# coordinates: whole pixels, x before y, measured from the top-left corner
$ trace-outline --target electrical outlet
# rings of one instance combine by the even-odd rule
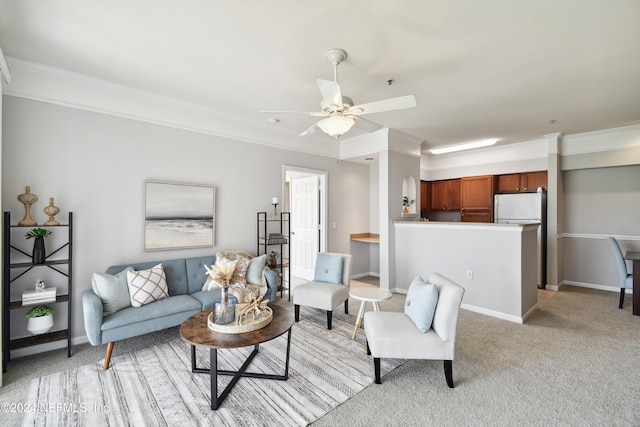
[[[338,227],[337,226],[336,222],[334,222],[332,223],[332,227],[334,230]]]
[[[473,278],[473,271],[471,270],[467,270],[466,273],[466,278],[472,280]]]

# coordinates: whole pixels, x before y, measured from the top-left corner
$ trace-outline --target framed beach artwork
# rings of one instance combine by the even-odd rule
[[[145,209],[144,250],[161,250],[206,247],[213,247],[215,234],[215,196],[216,190],[215,186],[149,181],[145,181]]]

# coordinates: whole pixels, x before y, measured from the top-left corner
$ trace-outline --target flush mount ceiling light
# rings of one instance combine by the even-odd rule
[[[497,139],[487,139],[475,141],[467,143],[438,148],[434,148],[429,150],[432,154],[442,154],[460,151],[477,148],[485,147],[493,145],[497,142]]]
[[[342,135],[351,129],[355,122],[353,118],[342,115],[337,114],[327,118],[319,121],[317,125],[322,131],[328,134],[333,137],[338,137]]]

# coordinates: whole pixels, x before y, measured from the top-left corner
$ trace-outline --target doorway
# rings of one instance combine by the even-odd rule
[[[290,227],[291,237],[290,258],[289,265],[292,284],[296,283],[296,279],[313,280],[316,256],[318,252],[326,251],[327,243],[327,179],[328,173],[323,171],[284,165],[283,169],[284,181],[284,209],[289,211],[291,215]]]

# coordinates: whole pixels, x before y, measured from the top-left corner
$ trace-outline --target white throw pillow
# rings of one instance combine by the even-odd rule
[[[132,271],[127,271],[127,281],[129,290],[131,305],[135,307],[140,307],[151,302],[169,297],[168,288],[165,273],[161,263],[148,270]]]

